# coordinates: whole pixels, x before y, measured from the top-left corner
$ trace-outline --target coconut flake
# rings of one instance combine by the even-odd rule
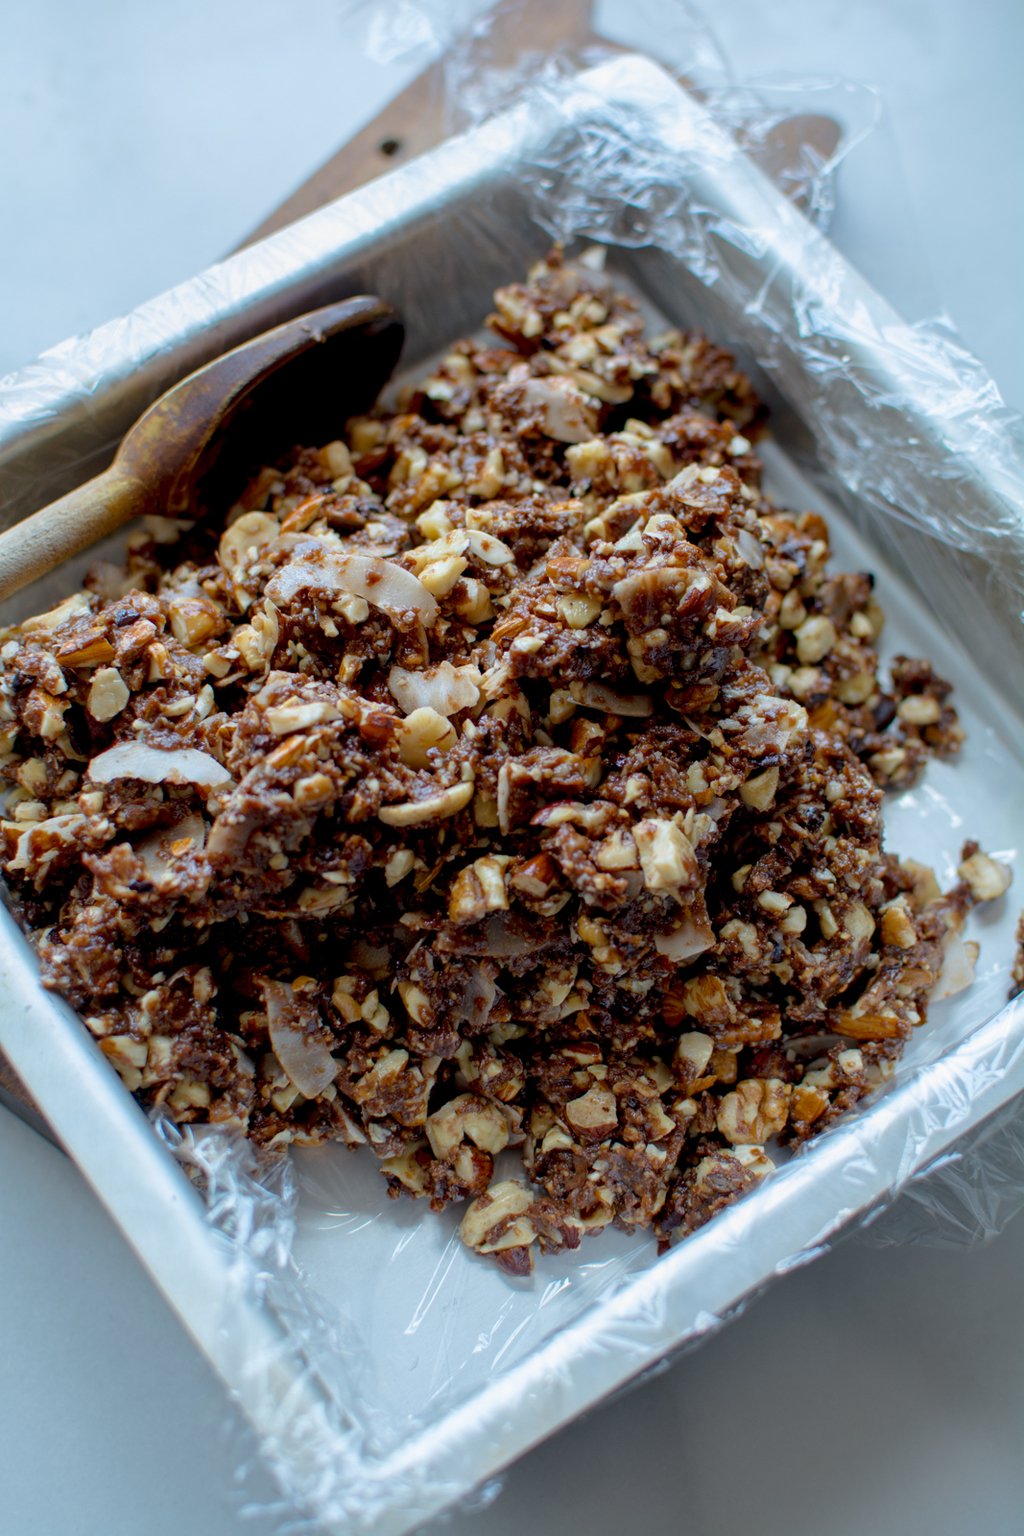
[[[497,996],[497,987],[495,981],[478,965],[470,972],[457,1007],[457,1016],[460,1021],[465,1021],[478,1028],[482,1028],[486,1023]]]
[[[955,996],[973,983],[979,950],[978,945],[972,941],[964,941],[956,929],[950,929],[943,942],[944,957],[942,967],[930,997],[930,1002],[937,1002]]]
[[[157,883],[167,874],[174,859],[187,853],[202,851],[206,836],[206,824],[199,815],[188,815],[172,827],[164,828],[148,836],[135,845],[135,852],[142,862],[149,877]]]
[[[298,1003],[291,984],[278,981],[264,981],[262,985],[266,1004],[269,1035],[275,1055],[294,1086],[308,1099],[317,1098],[334,1080],[338,1068],[325,1042],[316,1033],[311,1009]]]
[[[381,821],[390,826],[403,827],[421,824],[428,821],[444,819],[462,811],[472,798],[474,790],[473,781],[461,781],[421,800],[403,802],[382,807],[378,814]]]
[[[765,563],[764,551],[760,542],[753,533],[746,529],[741,529],[736,536],[736,541],[739,554],[746,565],[751,568],[758,570],[763,568]]]
[[[466,529],[467,549],[484,564],[499,567],[513,562],[515,557],[511,549],[501,540],[492,535],[480,530]]]
[[[499,829],[502,835],[507,835],[510,830],[511,790],[511,777],[510,764],[506,762],[502,764],[498,774],[496,800],[496,813],[498,817]]]
[[[543,944],[536,933],[517,931],[511,927],[507,916],[496,913],[488,917],[483,927],[485,954],[497,958],[512,958],[536,951]]]
[[[455,666],[444,660],[439,665],[419,671],[413,671],[396,665],[391,668],[388,679],[389,690],[403,711],[407,715],[420,708],[430,708],[446,718],[466,708],[474,707],[480,699],[481,674],[475,665]]]
[[[709,924],[699,922],[688,916],[680,925],[668,932],[654,935],[655,946],[659,953],[676,963],[689,961],[713,946],[715,942],[715,935]]]
[[[204,787],[212,787],[231,782],[231,776],[227,769],[208,753],[194,748],[157,748],[141,741],[130,741],[115,745],[91,761],[87,776],[95,783],[104,783],[126,778],[154,784],[192,784]]]
[[[591,439],[596,431],[598,418],[594,404],[571,379],[558,377],[529,377],[522,383],[522,400],[528,410],[538,410],[541,429],[548,436],[558,441],[569,443],[579,443]]]
[[[428,627],[437,618],[438,606],[434,597],[411,571],[378,556],[340,552],[321,540],[304,539],[296,545],[295,558],[279,569],[266,586],[264,594],[279,606],[304,590],[353,594],[391,615],[414,611]]]
[[[627,717],[639,718],[649,716],[653,707],[651,697],[643,694],[621,694],[603,684],[592,682],[586,682],[579,686],[579,702],[585,706]],[[572,694],[576,697],[576,689],[572,688]]]

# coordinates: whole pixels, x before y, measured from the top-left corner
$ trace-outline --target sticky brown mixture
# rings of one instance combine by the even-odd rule
[[[377,1155],[390,1193],[466,1203],[462,1239],[514,1272],[608,1224],[687,1233],[752,1186],[772,1167],[765,1143],[810,1137],[886,1079],[931,999],[970,981],[973,954],[959,934],[968,907],[1005,891],[1008,872],[969,844],[956,888],[943,895],[931,872],[882,849],[882,789],[911,782],[928,753],[955,753],[962,738],[946,685],[925,661],[899,657],[883,681],[876,646],[883,620],[868,575],[832,572],[825,521],[776,506],[763,494],[755,445],[764,412],[732,357],[694,332],[648,340],[635,306],[555,251],[527,279],[496,293],[492,344],[461,340],[402,405],[348,423],[344,438],[261,473],[220,527],[155,525],[132,538],[126,571],[97,567],[86,591],[5,634],[1,652],[8,807],[5,868],[49,985],[75,1005],[132,1093],[176,1118],[236,1128],[266,1147],[339,1140]],[[527,1179],[495,1173],[496,1156],[517,1151]]]

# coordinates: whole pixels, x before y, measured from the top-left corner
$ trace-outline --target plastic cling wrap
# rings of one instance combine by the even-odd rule
[[[905,326],[694,100],[650,62],[627,55],[574,75],[540,70],[536,88],[437,151],[41,362],[0,387],[0,476],[24,509],[102,454],[148,395],[227,343],[328,296],[369,288],[399,306],[408,321],[410,370],[483,319],[494,286],[518,277],[554,237],[605,246],[608,266],[658,318],[698,328],[739,352],[770,400],[776,437],[766,452],[767,487],[781,503],[822,510],[834,534],[836,569],[873,570],[889,621],[888,650],[928,655],[954,684],[968,739],[961,759],[935,765],[889,807],[889,845],[928,861],[947,884],[967,835],[1016,867],[1024,813],[1018,614],[1024,571],[1020,462],[1010,420],[980,366],[938,328]],[[374,1159],[335,1148],[299,1151],[267,1181],[248,1149],[203,1129],[150,1128],[68,1011],[38,989],[31,954],[11,937],[4,980],[25,1003],[0,1021],[0,1039],[45,1112],[251,1418],[290,1501],[333,1531],[402,1533],[459,1497],[587,1406],[715,1327],[774,1277],[815,1255],[851,1220],[865,1218],[939,1159],[938,1185],[914,1184],[920,1227],[994,1229],[1019,1200],[1021,1143],[1014,1121],[979,1132],[1024,1086],[1024,1007],[1006,1004],[1014,915],[1006,898],[974,921],[982,956],[976,985],[935,1009],[887,1088],[787,1162],[749,1196],[659,1258],[650,1236],[607,1230],[574,1253],[541,1258],[532,1279],[511,1281],[461,1248],[455,1209],[433,1218],[413,1202],[386,1202]],[[36,609],[78,580],[64,572],[29,597]],[[966,1132],[979,1136],[976,1148],[951,1151]],[[205,1196],[200,1207],[181,1170]]]

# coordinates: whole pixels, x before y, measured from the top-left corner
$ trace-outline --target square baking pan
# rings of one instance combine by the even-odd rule
[[[874,570],[894,650],[928,655],[953,683],[969,738],[960,761],[931,764],[920,786],[890,801],[888,842],[951,875],[964,836],[1013,861],[1024,814],[1023,653],[1017,610],[1024,553],[1021,482],[997,430],[978,431],[968,375],[942,380],[941,362],[718,130],[702,108],[649,61],[627,56],[563,82],[556,102],[520,106],[246,251],[0,384],[0,489],[7,524],[99,469],[124,430],[155,395],[203,361],[270,324],[347,292],[374,291],[399,306],[409,326],[405,367],[413,369],[454,336],[479,326],[495,286],[518,276],[549,244],[555,206],[565,233],[603,242],[609,266],[656,315],[736,348],[771,405],[774,438],[765,449],[767,485],[781,502],[824,510],[834,534],[836,567]],[[461,1250],[453,1211],[432,1218],[411,1203],[389,1203],[373,1162],[336,1147],[292,1154],[292,1199],[264,1195],[243,1155],[210,1132],[173,1148],[150,1125],[69,1007],[40,987],[34,953],[4,910],[0,1045],[193,1338],[240,1401],[289,1495],[330,1530],[399,1536],[485,1480],[570,1419],[713,1327],[772,1279],[813,1254],[1024,1089],[1024,1005],[1004,1003],[1014,926],[1007,902],[974,922],[983,957],[976,985],[935,1009],[886,1091],[787,1162],[752,1195],[660,1258],[652,1240],[606,1231],[575,1255],[543,1257],[531,1282],[513,1282]],[[41,609],[80,583],[84,558],[23,593],[6,618]],[[205,1198],[183,1169],[188,1161],[205,1169]]]

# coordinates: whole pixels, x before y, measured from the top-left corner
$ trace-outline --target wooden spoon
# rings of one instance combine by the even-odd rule
[[[0,598],[5,598],[140,515],[156,513],[174,517],[196,517],[215,505],[225,509],[243,487],[245,475],[298,443],[318,445],[339,434],[347,417],[370,406],[395,367],[405,335],[398,313],[375,297],[359,296],[315,310],[261,334],[194,372],[158,399],[125,436],[111,465],[101,474],[0,534]]]

